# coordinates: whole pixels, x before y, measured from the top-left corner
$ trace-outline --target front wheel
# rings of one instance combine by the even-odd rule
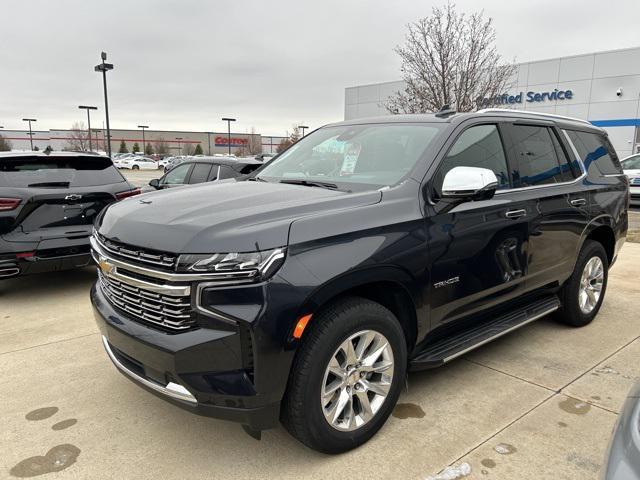
[[[586,240],[577,260],[573,274],[566,282],[559,294],[562,305],[561,309],[556,313],[556,318],[563,323],[577,327],[584,326],[590,323],[596,316],[603,302],[607,285],[609,264],[607,255],[601,243],[591,240]]]
[[[356,447],[368,441],[384,424],[397,401],[406,372],[407,350],[404,333],[396,317],[382,305],[362,298],[350,297],[330,306],[313,318],[311,328],[305,337],[294,363],[282,411],[283,424],[293,436],[311,448],[328,453],[340,453]]]

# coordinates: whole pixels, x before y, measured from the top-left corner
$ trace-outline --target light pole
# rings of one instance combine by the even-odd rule
[[[88,125],[89,148],[89,151],[92,151],[92,143],[91,130],[90,115],[90,111],[93,110],[97,110],[97,107],[93,106],[87,106],[81,105],[77,107],[80,109],[84,109],[87,111]]]
[[[143,154],[146,154],[145,135],[145,129],[149,128],[148,126],[144,125],[138,125],[138,128],[142,129],[143,148]]]
[[[211,143],[210,138],[211,132],[207,132],[208,140],[208,155],[211,156]]]
[[[99,140],[98,133],[101,131],[98,129],[92,129],[93,133],[95,133],[96,151],[99,150]]]
[[[228,154],[231,155],[231,141],[230,128],[230,124],[231,122],[235,122],[237,120],[234,118],[222,118],[222,121],[226,121],[228,124]]]
[[[33,136],[31,124],[32,122],[36,122],[37,120],[38,119],[24,118],[21,120],[28,122],[29,124],[29,133],[30,141],[31,151],[33,151],[33,141],[32,136]]]
[[[181,142],[183,139],[183,137],[175,137],[176,140],[178,140],[179,146],[179,151],[178,153],[180,156],[181,152]]]
[[[106,72],[114,68],[113,64],[105,63],[107,56],[106,52],[101,52],[101,57],[102,63],[95,66],[94,71],[102,73],[103,79],[104,98],[105,104],[106,125],[107,131],[107,148],[108,156],[112,157],[111,141],[110,126],[109,121],[108,98],[107,91]]]
[[[305,125],[301,125],[297,127],[302,130],[302,137],[306,136],[305,135],[305,130],[309,128],[309,127]]]

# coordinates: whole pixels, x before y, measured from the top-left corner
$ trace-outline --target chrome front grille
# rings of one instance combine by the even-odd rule
[[[98,274],[99,282],[103,292],[113,305],[140,320],[173,330],[184,330],[194,327],[194,316],[189,295],[183,296],[169,295],[146,289],[127,283],[125,278],[121,275],[117,279],[102,273],[99,269]]]
[[[150,265],[159,266],[168,269],[174,270],[177,262],[177,257],[166,253],[148,250],[124,244],[107,239],[99,234],[95,234],[94,237],[103,249],[108,252],[125,258],[135,260]]]

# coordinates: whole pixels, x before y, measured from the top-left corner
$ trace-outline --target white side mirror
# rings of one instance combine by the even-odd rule
[[[460,166],[452,168],[445,176],[442,188],[442,198],[472,198],[482,194],[492,195],[498,187],[498,180],[494,172],[488,169],[475,167]]]

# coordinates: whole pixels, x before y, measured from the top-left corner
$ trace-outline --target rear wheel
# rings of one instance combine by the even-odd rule
[[[588,239],[584,244],[579,256],[573,273],[560,292],[562,306],[555,317],[563,323],[578,327],[589,324],[596,316],[603,302],[607,285],[609,264],[607,256],[603,246],[598,242]]]
[[[133,165],[132,168],[132,170],[139,170],[139,166],[137,165]]]
[[[383,426],[397,401],[406,372],[407,350],[403,330],[394,315],[382,305],[361,298],[351,297],[330,306],[313,318],[312,328],[305,337],[294,363],[282,412],[283,424],[293,436],[311,448],[328,453],[340,453],[356,447],[366,442]]]

